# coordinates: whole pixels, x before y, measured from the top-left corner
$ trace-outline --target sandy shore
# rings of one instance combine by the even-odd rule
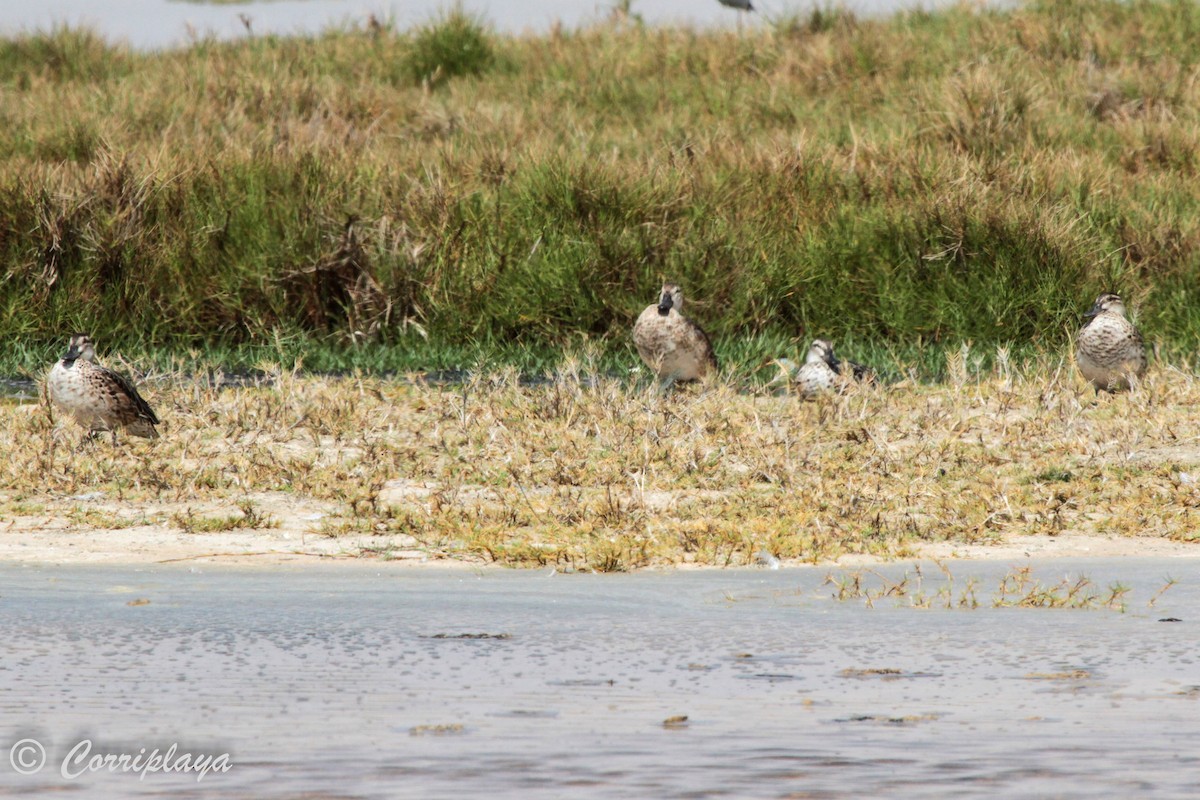
[[[323,513],[318,506],[262,497],[256,499],[278,524],[275,528],[191,534],[166,525],[138,525],[116,530],[99,530],[73,524],[69,518],[51,515],[21,517],[0,522],[0,562],[52,564],[127,565],[186,562],[260,565],[336,563],[384,568],[390,565],[452,569],[504,568],[480,558],[450,558],[428,551],[407,535],[344,535],[333,538],[312,531]],[[1200,547],[1160,537],[1109,537],[1070,533],[1053,536],[1038,535],[1010,536],[1001,544],[977,545],[947,542],[917,543],[910,548],[911,554],[898,559],[925,558],[944,560],[1013,560],[1079,557],[1154,557],[1200,559]],[[829,566],[863,566],[898,560],[866,555],[852,554],[818,563]],[[651,569],[720,569],[713,565],[685,563]],[[782,560],[783,568],[812,565],[804,560]],[[178,513],[160,507],[155,513]]]
[[[35,507],[39,511],[0,519],[0,563],[135,565],[184,562],[265,565],[335,563],[376,567],[391,565],[453,569],[507,568],[482,556],[451,554],[426,547],[413,537],[393,533],[324,535],[321,524],[339,511],[336,504],[315,499],[304,500],[286,493],[256,493],[245,497],[268,522],[263,527],[211,532],[188,531],[180,527],[181,518],[212,519],[237,510],[227,501],[116,503],[97,492],[56,498]],[[1007,534],[1000,543],[910,542],[892,555],[851,553],[817,561],[815,565],[856,567],[916,559],[935,559],[945,561],[1147,557],[1200,559],[1200,546],[1159,536],[1109,536],[1067,531],[1057,535]],[[399,503],[421,503],[434,493],[428,485],[400,479],[385,486],[386,496]],[[647,493],[644,501],[650,507],[662,511],[682,503],[676,492]],[[685,561],[642,568],[653,570],[723,569],[723,565]],[[492,493],[481,486],[462,493],[471,502],[487,502]],[[689,502],[721,500],[722,494],[687,493]],[[814,565],[809,559],[781,559],[782,568]],[[107,527],[94,526],[98,517]]]
[[[177,524],[164,524],[160,521],[191,514],[202,520],[230,510],[229,505],[208,502],[116,504],[97,495],[83,494],[47,504],[45,513],[19,516],[0,522],[0,562],[127,565],[192,561],[203,562],[271,564],[337,562],[378,564],[392,562],[410,565],[471,566],[471,561],[445,559],[421,549],[411,537],[362,535],[324,536],[315,530],[330,511],[330,504],[303,500],[281,493],[263,493],[252,496],[256,510],[269,520],[268,527],[211,532],[186,532]],[[90,514],[123,521],[128,527],[101,530],[87,524]]]

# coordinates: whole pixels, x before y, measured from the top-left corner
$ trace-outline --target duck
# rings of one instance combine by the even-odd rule
[[[828,340],[816,339],[811,344],[805,362],[796,373],[794,382],[801,397],[811,399],[839,388],[840,376],[832,345]]]
[[[828,392],[839,390],[851,382],[872,382],[876,379],[874,371],[868,367],[848,360],[842,361],[836,357],[832,343],[824,339],[815,339],[811,344],[805,362],[795,373],[794,382],[799,393],[804,399],[811,399]]]
[[[667,282],[662,285],[657,303],[647,306],[638,317],[633,329],[634,343],[643,362],[655,373],[664,388],[676,382],[699,381],[717,372],[718,364],[710,339],[704,330],[682,313],[684,298],[683,291],[678,284]]]
[[[123,428],[133,435],[153,439],[160,437],[156,427],[161,422],[154,411],[128,378],[96,363],[94,343],[88,335],[79,333],[71,336],[67,352],[51,369],[47,377],[47,391],[52,404],[70,415],[82,426],[88,430],[88,439],[93,438],[105,431],[111,432],[113,444],[117,443],[117,428]]]
[[[1116,293],[1105,293],[1098,296],[1094,304],[1084,316],[1088,321],[1080,331],[1076,339],[1075,358],[1081,373],[1092,385],[1097,395],[1102,390],[1111,393],[1129,390],[1134,380],[1141,378],[1147,369],[1147,360],[1143,338],[1138,328],[1127,318],[1124,300]]]

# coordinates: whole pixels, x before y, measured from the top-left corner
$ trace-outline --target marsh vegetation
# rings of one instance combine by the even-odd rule
[[[40,375],[75,329],[92,332],[106,364],[135,372],[165,424],[162,442],[90,447],[38,405],[0,406],[0,510],[17,530],[50,518],[70,532],[170,529],[191,537],[238,531],[345,542],[345,554],[399,554],[608,571],[658,564],[750,564],[756,555],[815,562],[851,554],[904,556],[929,543],[995,543],[1012,534],[1195,538],[1197,435],[1188,414],[1200,392],[1190,370],[1200,336],[1197,197],[1200,7],[1186,2],[1051,2],[1002,11],[965,6],[868,20],[824,9],[739,33],[642,27],[629,13],[590,28],[513,38],[454,12],[407,32],[376,20],[314,38],[256,37],[139,54],[75,28],[0,41],[0,258],[0,372]],[[690,314],[712,334],[723,374],[703,388],[659,396],[635,373],[629,329],[667,275],[686,286]],[[1082,387],[1065,356],[1081,312],[1103,289],[1121,292],[1160,358],[1129,397],[1098,398]],[[764,390],[766,359],[801,352],[816,335],[834,340],[839,353],[882,369],[883,382],[809,404]],[[466,367],[464,382],[450,387],[382,378],[381,372]],[[262,388],[221,389],[220,370],[254,368],[269,380]],[[548,377],[531,387],[517,373]]]
[[[910,364],[943,378],[944,348],[1013,342],[1018,352],[1060,353],[1088,303],[1102,290],[1119,291],[1139,313],[1142,329],[1169,355],[1189,354],[1200,340],[1197,199],[1200,8],[1189,2],[1086,2],[1071,0],[1002,11],[969,6],[869,20],[825,9],[737,32],[645,28],[627,14],[596,26],[525,37],[496,35],[478,20],[451,13],[409,32],[376,20],[309,39],[254,36],[232,43],[201,40],[182,50],[140,54],[75,28],[0,41],[0,250],[4,278],[0,283],[0,373],[33,372],[59,351],[66,332],[87,329],[107,348],[159,367],[204,353],[234,368],[264,359],[314,369],[386,370],[504,365],[543,370],[585,340],[599,347],[606,365],[634,363],[627,330],[664,275],[683,282],[724,363],[755,364],[824,336],[860,360]]]

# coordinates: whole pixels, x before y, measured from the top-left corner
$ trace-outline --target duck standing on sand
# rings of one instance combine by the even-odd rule
[[[661,289],[659,303],[648,306],[639,316],[633,329],[633,337],[639,354],[648,367],[655,372],[665,388],[676,381],[690,381],[699,380],[717,371],[718,364],[709,338],[701,328],[682,314],[683,294],[680,287],[673,283],[664,283]]]
[[[1148,365],[1142,335],[1127,318],[1124,302],[1118,294],[1108,293],[1100,295],[1085,316],[1089,321],[1079,332],[1076,343],[1076,360],[1082,374],[1093,386],[1097,394],[1102,390],[1112,393],[1129,389],[1133,379],[1142,377]]]
[[[155,427],[160,422],[154,412],[128,379],[117,373],[94,363],[95,355],[93,343],[87,335],[76,334],[71,337],[68,350],[61,360],[52,368],[47,378],[47,390],[52,403],[74,417],[78,423],[89,430],[89,439],[104,431],[110,431],[116,445],[116,427],[123,426],[133,435],[156,439],[159,435]]]

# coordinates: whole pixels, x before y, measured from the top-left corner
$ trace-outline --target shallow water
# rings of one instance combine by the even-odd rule
[[[0,796],[55,790],[91,797],[464,797],[859,797],[1189,797],[1200,783],[1200,675],[1194,629],[1200,617],[1200,587],[1186,579],[1187,561],[1043,562],[1035,573],[1047,583],[1080,571],[1102,585],[1117,578],[1134,589],[1127,612],[1031,609],[923,610],[831,600],[826,568],[592,576],[509,571],[417,570],[361,566],[257,569],[212,567],[104,568],[0,567],[0,618],[4,633],[0,677]],[[115,753],[167,747],[231,754],[232,770],[206,777],[92,773],[69,781],[57,773],[64,754],[84,737]],[[49,766],[33,776],[17,775],[6,762],[9,746],[32,737],[46,746]],[[953,567],[957,582],[978,574],[983,600],[1009,565],[977,562]],[[1149,609],[1145,603],[1170,574],[1183,580]],[[682,727],[663,727],[665,718],[688,715]]]
[[[248,33],[239,15],[249,17],[254,34],[284,34],[313,33],[335,25],[362,25],[370,15],[391,20],[402,30],[425,22],[453,3],[448,0],[422,0],[413,3],[394,0],[259,0],[255,2],[189,2],[176,0],[77,0],[0,0],[0,35],[51,27],[63,23],[88,25],[110,39],[126,41],[138,48],[149,49],[185,44],[192,33],[233,39]],[[605,18],[617,0],[460,0],[466,11],[480,15],[501,32],[547,31],[556,20],[572,28]],[[737,25],[738,13],[719,4],[716,0],[633,0],[633,10],[651,24],[679,24],[699,26]],[[907,7],[929,8],[949,4],[950,0],[847,0],[838,4],[864,14],[879,14]],[[768,15],[813,7],[815,3],[778,0],[755,0],[755,5]]]

